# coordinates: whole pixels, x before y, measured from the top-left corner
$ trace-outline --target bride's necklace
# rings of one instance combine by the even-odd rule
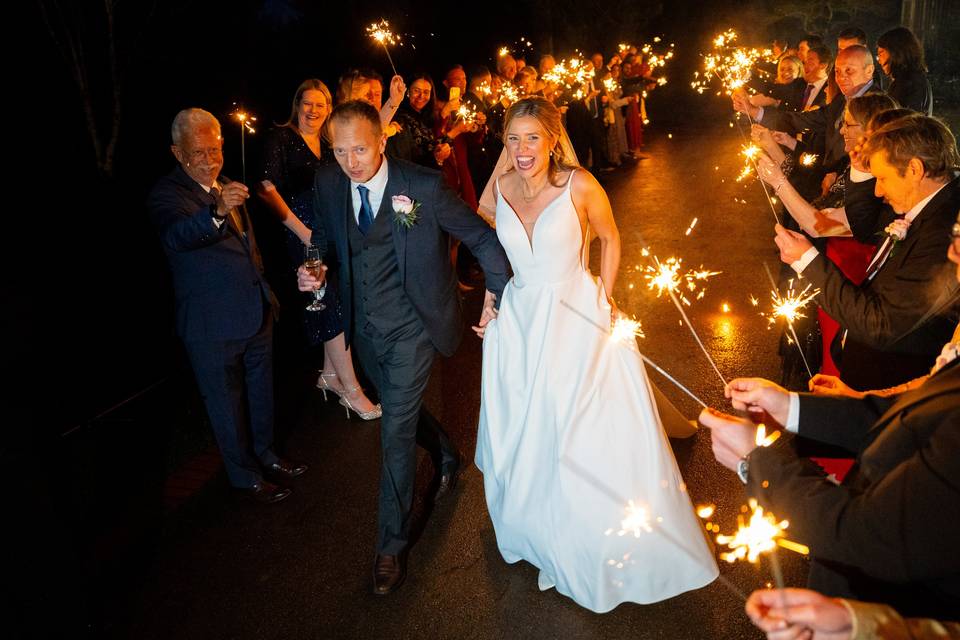
[[[541,185],[532,195],[528,196],[524,193],[523,182],[521,182],[521,196],[524,201],[528,203],[536,199],[540,194],[546,187],[549,182],[549,179],[545,179]]]

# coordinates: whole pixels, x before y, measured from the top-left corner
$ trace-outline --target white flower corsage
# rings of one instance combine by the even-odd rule
[[[395,222],[402,227],[409,229],[417,222],[419,209],[422,203],[415,201],[408,196],[404,195],[397,195],[392,197],[392,205],[395,216]]]
[[[906,238],[909,227],[911,223],[904,218],[897,218],[885,227],[884,232],[890,238],[892,242],[889,254],[891,256],[893,255],[896,248],[896,244]]]

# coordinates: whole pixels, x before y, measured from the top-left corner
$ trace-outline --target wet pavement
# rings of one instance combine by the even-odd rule
[[[423,455],[419,464],[416,519],[420,535],[410,554],[408,579],[396,594],[379,598],[368,594],[373,555],[380,448],[378,423],[346,418],[334,399],[325,403],[305,375],[292,376],[279,392],[285,454],[310,464],[310,471],[294,483],[295,495],[281,504],[260,508],[231,498],[222,472],[169,516],[146,579],[128,591],[130,603],[116,620],[116,635],[140,638],[586,638],[760,638],[745,616],[741,599],[720,582],[654,605],[624,604],[608,614],[596,615],[553,591],[539,592],[536,569],[524,562],[508,566],[499,555],[486,509],[480,472],[470,463],[452,502],[432,510],[427,499],[434,469]],[[748,301],[753,293],[765,304],[770,289],[761,261],[779,268],[772,242],[772,218],[759,185],[733,182],[740,168],[738,134],[723,119],[696,129],[662,126],[646,140],[649,158],[604,179],[623,239],[622,269],[616,295],[622,309],[643,321],[642,350],[712,406],[724,406],[721,383],[668,298],[657,299],[631,267],[646,264],[640,250],[646,246],[660,257],[681,256],[685,265],[723,272],[708,281],[704,298],[685,309],[724,376],[752,375],[779,378],[778,338]],[[425,401],[470,461],[474,453],[479,402],[480,343],[465,326],[464,344],[453,358],[437,360]],[[701,432],[689,440],[672,442],[693,502],[714,502],[719,510],[713,521],[729,532],[746,497],[736,476],[713,461],[708,434]],[[722,565],[721,572],[746,593],[772,580],[768,565]],[[788,585],[804,584],[807,561],[786,552],[780,554]],[[650,375],[691,419],[700,408],[656,373]],[[478,315],[480,292],[466,294],[467,319]]]

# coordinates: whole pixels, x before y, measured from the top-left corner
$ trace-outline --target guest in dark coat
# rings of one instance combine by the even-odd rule
[[[883,34],[877,41],[877,61],[891,82],[886,91],[901,106],[928,115],[933,114],[933,103],[932,88],[927,76],[927,72],[922,45],[911,30],[905,27],[897,27]]]
[[[264,479],[264,472],[287,479],[301,474],[307,467],[278,458],[273,448],[274,424],[272,353],[272,334],[276,304],[274,295],[264,277],[261,258],[244,204],[249,194],[246,186],[219,175],[223,164],[221,127],[213,115],[198,108],[178,112],[172,127],[172,151],[180,165],[156,184],[148,197],[148,209],[170,264],[174,283],[177,331],[186,347],[231,484],[259,502],[275,502],[286,498],[291,492]]]

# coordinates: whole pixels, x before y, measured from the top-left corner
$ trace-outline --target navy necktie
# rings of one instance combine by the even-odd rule
[[[357,186],[359,192],[361,204],[358,220],[358,226],[361,233],[365,235],[373,223],[374,218],[371,204],[369,198],[369,189],[361,184]]]
[[[814,84],[807,84],[807,85],[804,91],[802,99],[801,108],[805,108],[807,106],[807,102],[811,95],[814,88]]]

